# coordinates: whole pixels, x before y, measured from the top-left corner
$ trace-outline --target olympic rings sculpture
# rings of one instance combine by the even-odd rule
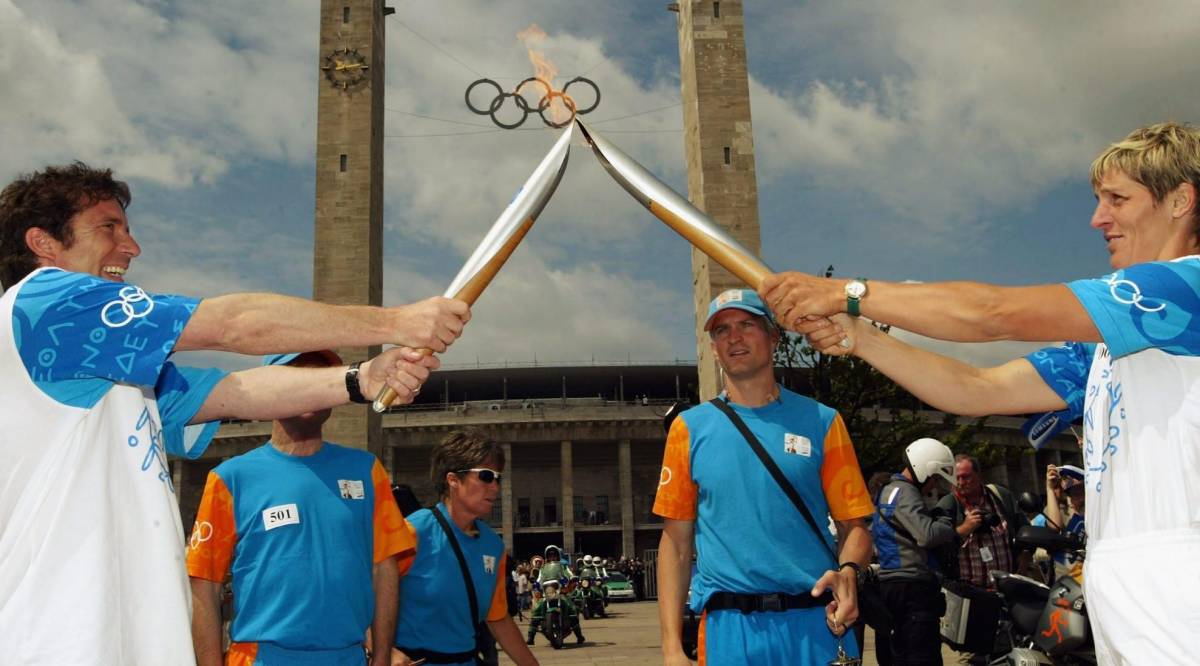
[[[592,80],[579,76],[567,82],[561,90],[555,91],[546,80],[536,77],[530,77],[523,80],[510,92],[506,92],[496,81],[485,78],[475,81],[468,86],[465,93],[465,101],[468,108],[475,114],[489,116],[494,124],[504,129],[515,129],[521,126],[531,113],[538,113],[545,125],[554,128],[566,127],[578,115],[583,115],[591,112],[598,106],[601,96],[598,86]],[[496,95],[485,109],[478,108],[472,103],[471,96],[473,90],[479,85],[490,85],[495,89]],[[567,90],[576,83],[591,87],[595,97],[590,105],[580,108]],[[555,100],[559,100],[570,111],[570,115],[565,121],[557,122],[547,115],[547,111]],[[515,106],[522,114],[519,120],[507,122],[499,118],[497,114],[504,106],[508,99],[512,99]],[[543,93],[535,107],[523,94],[523,92],[540,85]]]

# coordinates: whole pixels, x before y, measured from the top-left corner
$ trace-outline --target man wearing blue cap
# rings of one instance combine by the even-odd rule
[[[326,409],[274,421],[270,441],[250,452],[224,462],[210,473],[186,553],[193,594],[193,638],[198,666],[267,663],[311,663],[362,666],[363,636],[369,626],[373,645],[390,646],[396,622],[399,575],[396,557],[416,547],[390,491],[390,480],[376,456],[323,441],[322,426],[331,413]],[[341,359],[332,351],[267,356],[263,364],[302,367],[341,366]],[[234,611],[229,655],[223,660],[219,593],[232,571]],[[376,650],[372,664],[390,664],[390,649]]]
[[[725,392],[714,401],[683,411],[670,427],[654,512],[665,519],[658,564],[659,607],[665,663],[687,664],[680,641],[685,600],[702,615],[698,649],[700,663],[810,664],[827,662],[836,655],[840,635],[857,618],[856,573],[870,558],[871,544],[864,518],[874,512],[849,435],[837,411],[781,387],[774,378],[773,354],[781,334],[759,296],[751,290],[735,289],[720,294],[710,305],[705,327],[724,378]],[[846,651],[856,655],[853,636],[845,638]],[[828,526],[831,517],[837,529],[836,547]],[[691,573],[693,541],[697,557],[695,576]],[[760,456],[765,456],[780,474],[777,478]]]

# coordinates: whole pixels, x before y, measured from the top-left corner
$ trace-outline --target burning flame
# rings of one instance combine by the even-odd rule
[[[534,76],[546,83],[551,91],[558,91],[553,79],[558,75],[558,68],[545,55],[541,48],[542,43],[548,36],[535,22],[528,27],[518,32],[516,36],[526,48],[530,61],[534,68]],[[551,97],[547,113],[554,122],[559,123],[569,120],[572,116],[572,111],[564,101],[564,96],[560,94]]]

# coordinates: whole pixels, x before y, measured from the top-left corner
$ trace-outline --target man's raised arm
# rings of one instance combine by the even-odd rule
[[[462,301],[440,297],[434,297],[408,305],[388,308],[370,306],[334,305],[274,294],[248,293],[226,295],[202,300],[184,328],[176,345],[176,350],[215,350],[257,355],[270,353],[309,351],[331,348],[393,344],[442,352],[459,336],[470,317],[469,307]]]
[[[1016,359],[996,367],[978,368],[958,360],[910,345],[880,330],[863,319],[838,314],[831,317],[804,319],[797,322],[796,330],[806,336],[811,346],[821,353],[834,356],[852,354],[862,358],[922,401],[942,411],[969,416],[997,414],[1020,414],[1061,410],[1067,406],[1063,399],[1050,388],[1027,359]]]
[[[281,366],[265,366],[232,373],[221,379],[209,394],[202,406],[188,422],[200,423],[226,418],[269,420],[293,416],[349,403],[346,381],[347,366],[304,368]],[[363,363],[358,374],[360,393],[373,396],[385,384],[397,392],[401,404],[411,402],[430,373],[441,365],[436,356],[425,355],[406,347],[394,347]]]

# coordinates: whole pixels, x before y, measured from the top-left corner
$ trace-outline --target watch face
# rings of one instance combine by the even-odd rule
[[[357,86],[366,81],[369,67],[364,56],[354,49],[337,49],[325,56],[321,68],[332,85],[345,91]]]
[[[866,294],[867,288],[866,284],[861,281],[855,280],[850,282],[846,285],[845,292],[848,297],[858,299],[862,298]]]

